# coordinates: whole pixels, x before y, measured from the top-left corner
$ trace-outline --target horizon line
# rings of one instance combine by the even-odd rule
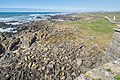
[[[17,13],[19,11],[21,12],[21,11],[24,12],[25,10],[27,10],[26,12],[30,11],[30,12],[33,11],[33,12],[38,12],[38,11],[48,11],[48,12],[50,11],[53,12],[54,11],[54,12],[120,12],[120,10],[91,10],[91,9],[42,9],[42,8],[0,8],[0,12],[15,12],[15,9]],[[9,11],[9,10],[11,10]],[[2,9],[2,10],[1,10]],[[16,9],[17,9],[17,10]],[[19,10],[18,10],[19,9]],[[8,10],[8,11],[7,11]],[[23,10],[23,11],[22,10]]]

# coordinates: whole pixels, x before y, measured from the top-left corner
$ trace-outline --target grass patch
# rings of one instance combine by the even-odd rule
[[[65,24],[70,26],[79,28],[79,29],[81,33],[79,33],[77,34],[84,38],[87,36],[91,36],[95,38],[92,40],[87,40],[85,41],[87,45],[94,43],[94,44],[98,44],[102,49],[107,47],[110,41],[111,41],[112,35],[114,31],[113,28],[117,27],[113,24],[109,23],[106,19],[102,18],[97,18],[99,19],[91,20],[83,21],[85,20],[81,21],[83,20],[80,21],[68,22]]]
[[[75,38],[74,34],[68,33],[70,34],[66,34],[56,35],[52,36],[45,41],[46,42],[49,44],[59,43],[69,40],[76,40],[76,36]]]
[[[114,76],[115,80],[120,80],[120,75],[116,75]]]
[[[116,20],[120,20],[120,12],[114,12],[104,13],[95,12],[91,13],[84,13],[79,15],[79,16],[83,15],[81,16],[95,16],[99,17],[110,16],[115,16],[116,18]]]
[[[100,48],[105,50],[106,46],[107,48],[112,38],[112,35],[114,32],[113,28],[117,27],[115,26],[117,25],[108,22],[104,17],[105,16],[114,16],[114,14],[117,18],[118,20],[120,13],[88,13],[84,14],[80,14],[77,16],[84,16],[90,18],[88,17],[93,18],[90,16],[94,16],[96,17],[90,20],[81,19],[80,21],[64,22],[59,25],[58,24],[59,28],[62,28],[63,30],[68,28],[69,29],[70,27],[73,31],[75,28],[75,32],[74,30],[73,33],[75,35],[70,36],[69,34],[70,37],[77,36],[78,40],[81,39],[83,40],[83,43],[87,46],[88,46],[92,44],[97,44],[101,47]],[[67,38],[64,38],[68,36],[68,35],[64,37],[63,36],[59,37],[58,41],[59,40],[63,40]],[[58,38],[55,38],[55,42],[57,41],[56,39]],[[89,39],[92,37],[94,39]],[[52,41],[54,41],[53,39]]]
[[[106,69],[108,72],[112,72],[112,69],[108,68],[110,69]]]
[[[93,30],[94,32],[98,32],[102,33],[109,34],[113,33],[113,29],[115,26],[115,25],[110,23],[106,20],[103,18],[98,19],[89,21],[81,21],[71,22],[70,24],[78,26],[80,29],[84,29]]]

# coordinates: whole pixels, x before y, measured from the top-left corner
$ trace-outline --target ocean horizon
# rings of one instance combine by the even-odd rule
[[[0,22],[8,22],[12,21],[25,22],[32,21],[36,20],[36,17],[40,17],[38,16],[45,18],[46,18],[45,15],[56,15],[64,13],[62,12],[0,12]]]
[[[32,21],[41,20],[45,20],[50,17],[48,15],[52,16],[55,15],[62,14],[62,12],[0,12],[0,22],[3,22],[7,24],[17,25]],[[0,32],[17,32],[15,31],[11,31],[15,28],[9,28],[3,29],[2,27],[4,26],[0,26]]]

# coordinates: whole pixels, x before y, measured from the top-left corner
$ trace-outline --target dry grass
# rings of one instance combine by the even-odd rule
[[[83,21],[85,20],[81,21],[67,22],[61,23],[63,24],[58,25],[59,27],[60,28],[64,30],[64,29],[68,29],[71,30],[74,35],[69,35],[63,36],[65,37],[59,40],[63,40],[69,36],[72,37],[72,36],[76,36],[77,37],[73,39],[77,39],[73,41],[75,41],[79,42],[79,41],[84,43],[84,44],[88,46],[93,44],[97,44],[103,49],[105,49],[108,45],[111,40],[113,32],[114,32],[113,29],[115,26],[115,25],[108,22],[103,18],[98,18],[98,19]]]

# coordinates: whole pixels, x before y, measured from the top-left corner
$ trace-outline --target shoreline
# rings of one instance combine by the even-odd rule
[[[17,28],[18,27],[22,25],[32,23],[30,22],[43,21],[48,21],[57,22],[70,21],[74,21],[75,19],[74,20],[71,16],[67,17],[69,15],[73,15],[73,13],[62,13],[64,12],[60,13],[60,12],[56,14],[49,14],[45,15],[47,14],[42,15],[41,13],[41,15],[39,14],[40,15],[34,14],[30,14],[34,16],[34,15],[38,15],[34,17],[36,18],[32,20],[26,20],[25,22],[13,20],[9,21],[6,21],[0,22],[0,30],[1,28],[0,32],[14,32],[16,33],[18,31]],[[76,17],[76,21],[77,20],[79,20],[79,18],[77,19]],[[8,27],[8,31],[7,30]]]

